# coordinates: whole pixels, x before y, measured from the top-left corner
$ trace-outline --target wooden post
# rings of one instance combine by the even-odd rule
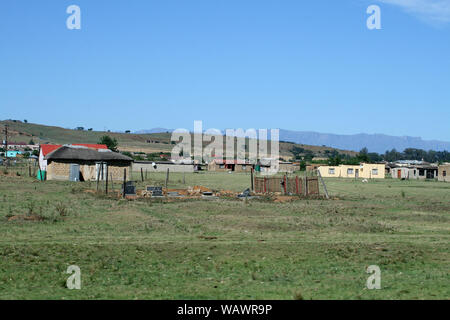
[[[268,192],[267,191],[266,182],[266,177],[264,177],[264,193]]]
[[[325,194],[327,199],[329,199],[329,195],[324,181],[319,170],[317,170],[319,179],[320,179],[324,189]]]
[[[254,175],[253,170],[255,169],[251,168],[251,191],[254,191]]]
[[[124,168],[123,184],[123,198],[125,198],[125,194],[126,180],[126,168]]]
[[[145,180],[147,180],[147,168],[145,171]]]
[[[29,177],[31,177],[31,167],[29,164],[28,169]]]
[[[307,175],[305,175],[305,181],[304,186],[305,184],[304,195],[307,196],[308,196],[308,184]]]
[[[183,171],[183,182],[184,186],[186,184],[185,177],[185,173],[187,172]]]
[[[106,172],[105,187],[105,194],[108,194],[108,173],[109,169],[108,171],[108,166],[106,166]]]
[[[141,166],[140,172],[141,170],[141,179],[143,183],[144,181],[143,168]]]
[[[296,194],[299,194],[299,180],[297,175],[295,179],[296,183]]]
[[[287,178],[285,174],[284,176],[284,193],[286,196],[287,192]]]
[[[99,169],[97,172],[96,190],[98,193],[99,187],[100,172],[100,171]]]
[[[166,191],[167,191],[169,178],[169,167],[167,170],[165,184]]]
[[[112,191],[114,194],[114,185],[112,171],[110,174],[111,186]]]

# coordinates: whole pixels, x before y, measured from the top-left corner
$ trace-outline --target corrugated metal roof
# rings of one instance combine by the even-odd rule
[[[62,145],[58,145],[42,144],[40,147],[44,156],[44,157],[51,152],[52,152],[62,147]],[[106,145],[102,144],[72,144],[75,146],[83,146],[88,148],[99,149],[108,149]]]

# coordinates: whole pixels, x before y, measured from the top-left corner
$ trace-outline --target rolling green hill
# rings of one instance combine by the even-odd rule
[[[168,152],[172,150],[173,146],[170,141],[171,133],[133,134],[99,131],[76,130],[31,123],[27,123],[17,120],[5,120],[0,122],[0,130],[3,130],[6,124],[8,127],[8,140],[11,142],[24,142],[28,143],[31,139],[36,144],[59,144],[82,143],[97,143],[103,135],[108,135],[118,140],[120,151],[141,152],[149,153],[154,152]],[[327,153],[336,150],[341,154],[356,155],[353,151],[340,150],[327,147],[312,146],[287,142],[280,142],[280,152],[281,156],[287,159],[292,157],[294,148],[300,148],[311,151],[316,157],[325,157]]]

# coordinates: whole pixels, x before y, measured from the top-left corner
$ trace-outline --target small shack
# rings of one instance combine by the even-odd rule
[[[401,166],[391,167],[390,171],[392,178],[397,179],[416,179],[420,180],[431,179],[436,179],[438,175],[438,168],[436,165],[428,164],[423,165],[407,166]]]
[[[225,172],[233,171],[234,172],[250,172],[253,166],[249,162],[245,161],[234,160],[230,160],[214,159],[208,165],[208,171]]]
[[[450,182],[450,164],[443,164],[445,165],[440,165],[438,168],[438,181],[446,182]]]
[[[285,162],[279,161],[279,172],[284,173],[292,173],[300,170],[300,166],[299,164],[295,164],[291,162]]]
[[[104,180],[108,175],[108,180],[116,180],[121,181],[124,176],[124,168],[126,170],[128,180],[130,176],[130,167],[133,160],[125,155],[107,150],[102,149],[98,150],[80,146],[63,146],[45,156],[47,163],[47,180],[93,181],[100,180]]]
[[[40,148],[39,155],[39,166],[40,170],[45,171],[47,170],[47,162],[45,158],[48,154],[62,147],[64,145],[62,145],[41,144],[39,150]],[[71,144],[74,146],[80,146],[98,150],[101,149],[107,150],[108,149],[106,145],[102,144]]]

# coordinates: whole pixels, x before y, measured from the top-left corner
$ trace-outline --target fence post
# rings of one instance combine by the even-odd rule
[[[325,194],[327,199],[329,199],[329,195],[324,181],[319,170],[317,170],[318,176],[321,181],[322,184],[324,189]]]
[[[264,193],[268,192],[267,191],[266,182],[266,177],[264,177]]]
[[[126,168],[124,168],[123,184],[123,198],[125,198],[125,194],[126,182]]]
[[[169,178],[169,167],[167,170],[165,184],[166,191],[167,191]]]
[[[106,177],[105,184],[105,194],[108,194],[108,173],[109,169],[107,163],[106,165],[106,175],[105,179]]]
[[[99,189],[100,170],[100,168],[98,168],[97,173],[96,189],[97,193]]]
[[[114,188],[113,175],[111,171],[110,175],[111,185],[112,192],[114,193]]]
[[[140,168],[141,174],[141,179],[143,183],[144,181],[143,168],[142,167]]]
[[[305,175],[305,181],[304,186],[305,184],[304,195],[307,196],[308,196],[308,182],[307,175]]]
[[[287,178],[285,174],[284,176],[284,193],[286,196],[287,192]]]
[[[299,180],[297,175],[296,177],[296,181],[295,179],[296,183],[296,193],[298,196],[299,192]]]
[[[253,170],[255,169],[251,168],[251,191],[254,191],[254,182],[253,177],[254,175]]]

